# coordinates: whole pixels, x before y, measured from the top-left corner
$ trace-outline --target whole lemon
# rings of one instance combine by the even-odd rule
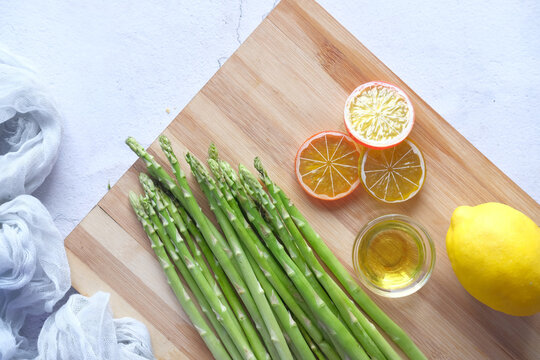
[[[455,209],[446,238],[447,251],[451,264],[458,279],[466,290],[477,299],[492,308],[510,315],[523,316],[532,315],[540,311],[540,228],[528,217],[512,207],[498,203],[486,203],[475,207],[461,206]]]

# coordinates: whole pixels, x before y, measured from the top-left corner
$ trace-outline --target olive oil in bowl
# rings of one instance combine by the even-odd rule
[[[371,290],[379,294],[391,297],[405,296],[419,289],[428,279],[432,271],[435,257],[434,247],[426,231],[411,219],[401,215],[386,215],[369,222],[360,233],[355,243],[353,254],[353,262],[362,282]]]

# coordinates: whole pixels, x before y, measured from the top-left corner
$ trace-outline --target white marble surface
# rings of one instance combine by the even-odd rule
[[[123,143],[127,135],[133,135],[145,145],[149,144],[187,103],[275,5],[273,0],[131,1],[98,0],[87,2],[25,0],[2,0],[0,4],[0,41],[13,52],[29,59],[49,87],[65,117],[63,142],[60,156],[52,174],[36,193],[49,209],[63,234],[67,235],[105,193],[109,182],[113,184],[136,158]],[[538,109],[540,101],[540,3],[535,0],[488,1],[422,0],[414,2],[392,1],[320,0],[322,5],[435,109],[490,159],[535,199],[540,201],[540,120]]]

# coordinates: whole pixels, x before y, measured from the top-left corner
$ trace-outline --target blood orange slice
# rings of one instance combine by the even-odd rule
[[[353,91],[347,100],[344,111],[345,124],[348,131],[353,138],[365,146],[377,149],[385,149],[396,145],[405,139],[412,129],[414,121],[414,110],[412,104],[406,94],[396,86],[382,82],[376,81],[363,84]]]
[[[359,184],[358,166],[360,153],[353,139],[347,135],[343,133],[335,131],[326,131],[315,134],[304,142],[297,152],[295,164],[297,178],[300,184],[307,193],[317,198],[325,200],[335,200],[343,197],[351,193]]]

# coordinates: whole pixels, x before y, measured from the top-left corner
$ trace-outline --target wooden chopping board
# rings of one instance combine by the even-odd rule
[[[480,153],[369,51],[316,3],[309,0],[283,0],[175,119],[164,132],[171,140],[178,156],[188,149],[198,157],[205,158],[207,146],[214,141],[223,157],[233,163],[241,162],[249,166],[256,155],[261,156],[272,177],[277,180],[323,237],[333,251],[352,273],[351,249],[357,232],[368,221],[382,214],[401,213],[415,218],[427,228],[436,243],[437,259],[432,278],[421,291],[403,299],[389,299],[371,295],[385,312],[407,331],[430,359],[540,359],[540,315],[521,318],[498,313],[479,303],[462,288],[455,277],[446,254],[445,237],[452,211],[459,205],[474,205],[490,201],[506,203],[522,211],[540,224],[540,206]],[[423,151],[427,160],[428,174],[424,189],[413,199],[401,205],[381,205],[360,188],[348,198],[335,202],[321,202],[308,197],[297,184],[293,169],[294,155],[300,144],[313,133],[329,129],[344,130],[342,116],[345,99],[357,85],[374,80],[388,81],[401,87],[411,97],[416,113],[416,123],[411,136]],[[137,180],[138,173],[145,168],[138,160],[73,231],[65,241],[71,268],[73,285],[81,294],[90,295],[100,290],[110,292],[112,309],[116,317],[131,316],[143,321],[149,327],[156,356],[160,359],[186,358],[203,359],[211,357],[171,292],[142,230],[129,206],[127,195],[129,190],[142,191]],[[155,141],[149,149],[163,165],[168,164]],[[210,215],[195,181],[190,179],[199,201]]]

